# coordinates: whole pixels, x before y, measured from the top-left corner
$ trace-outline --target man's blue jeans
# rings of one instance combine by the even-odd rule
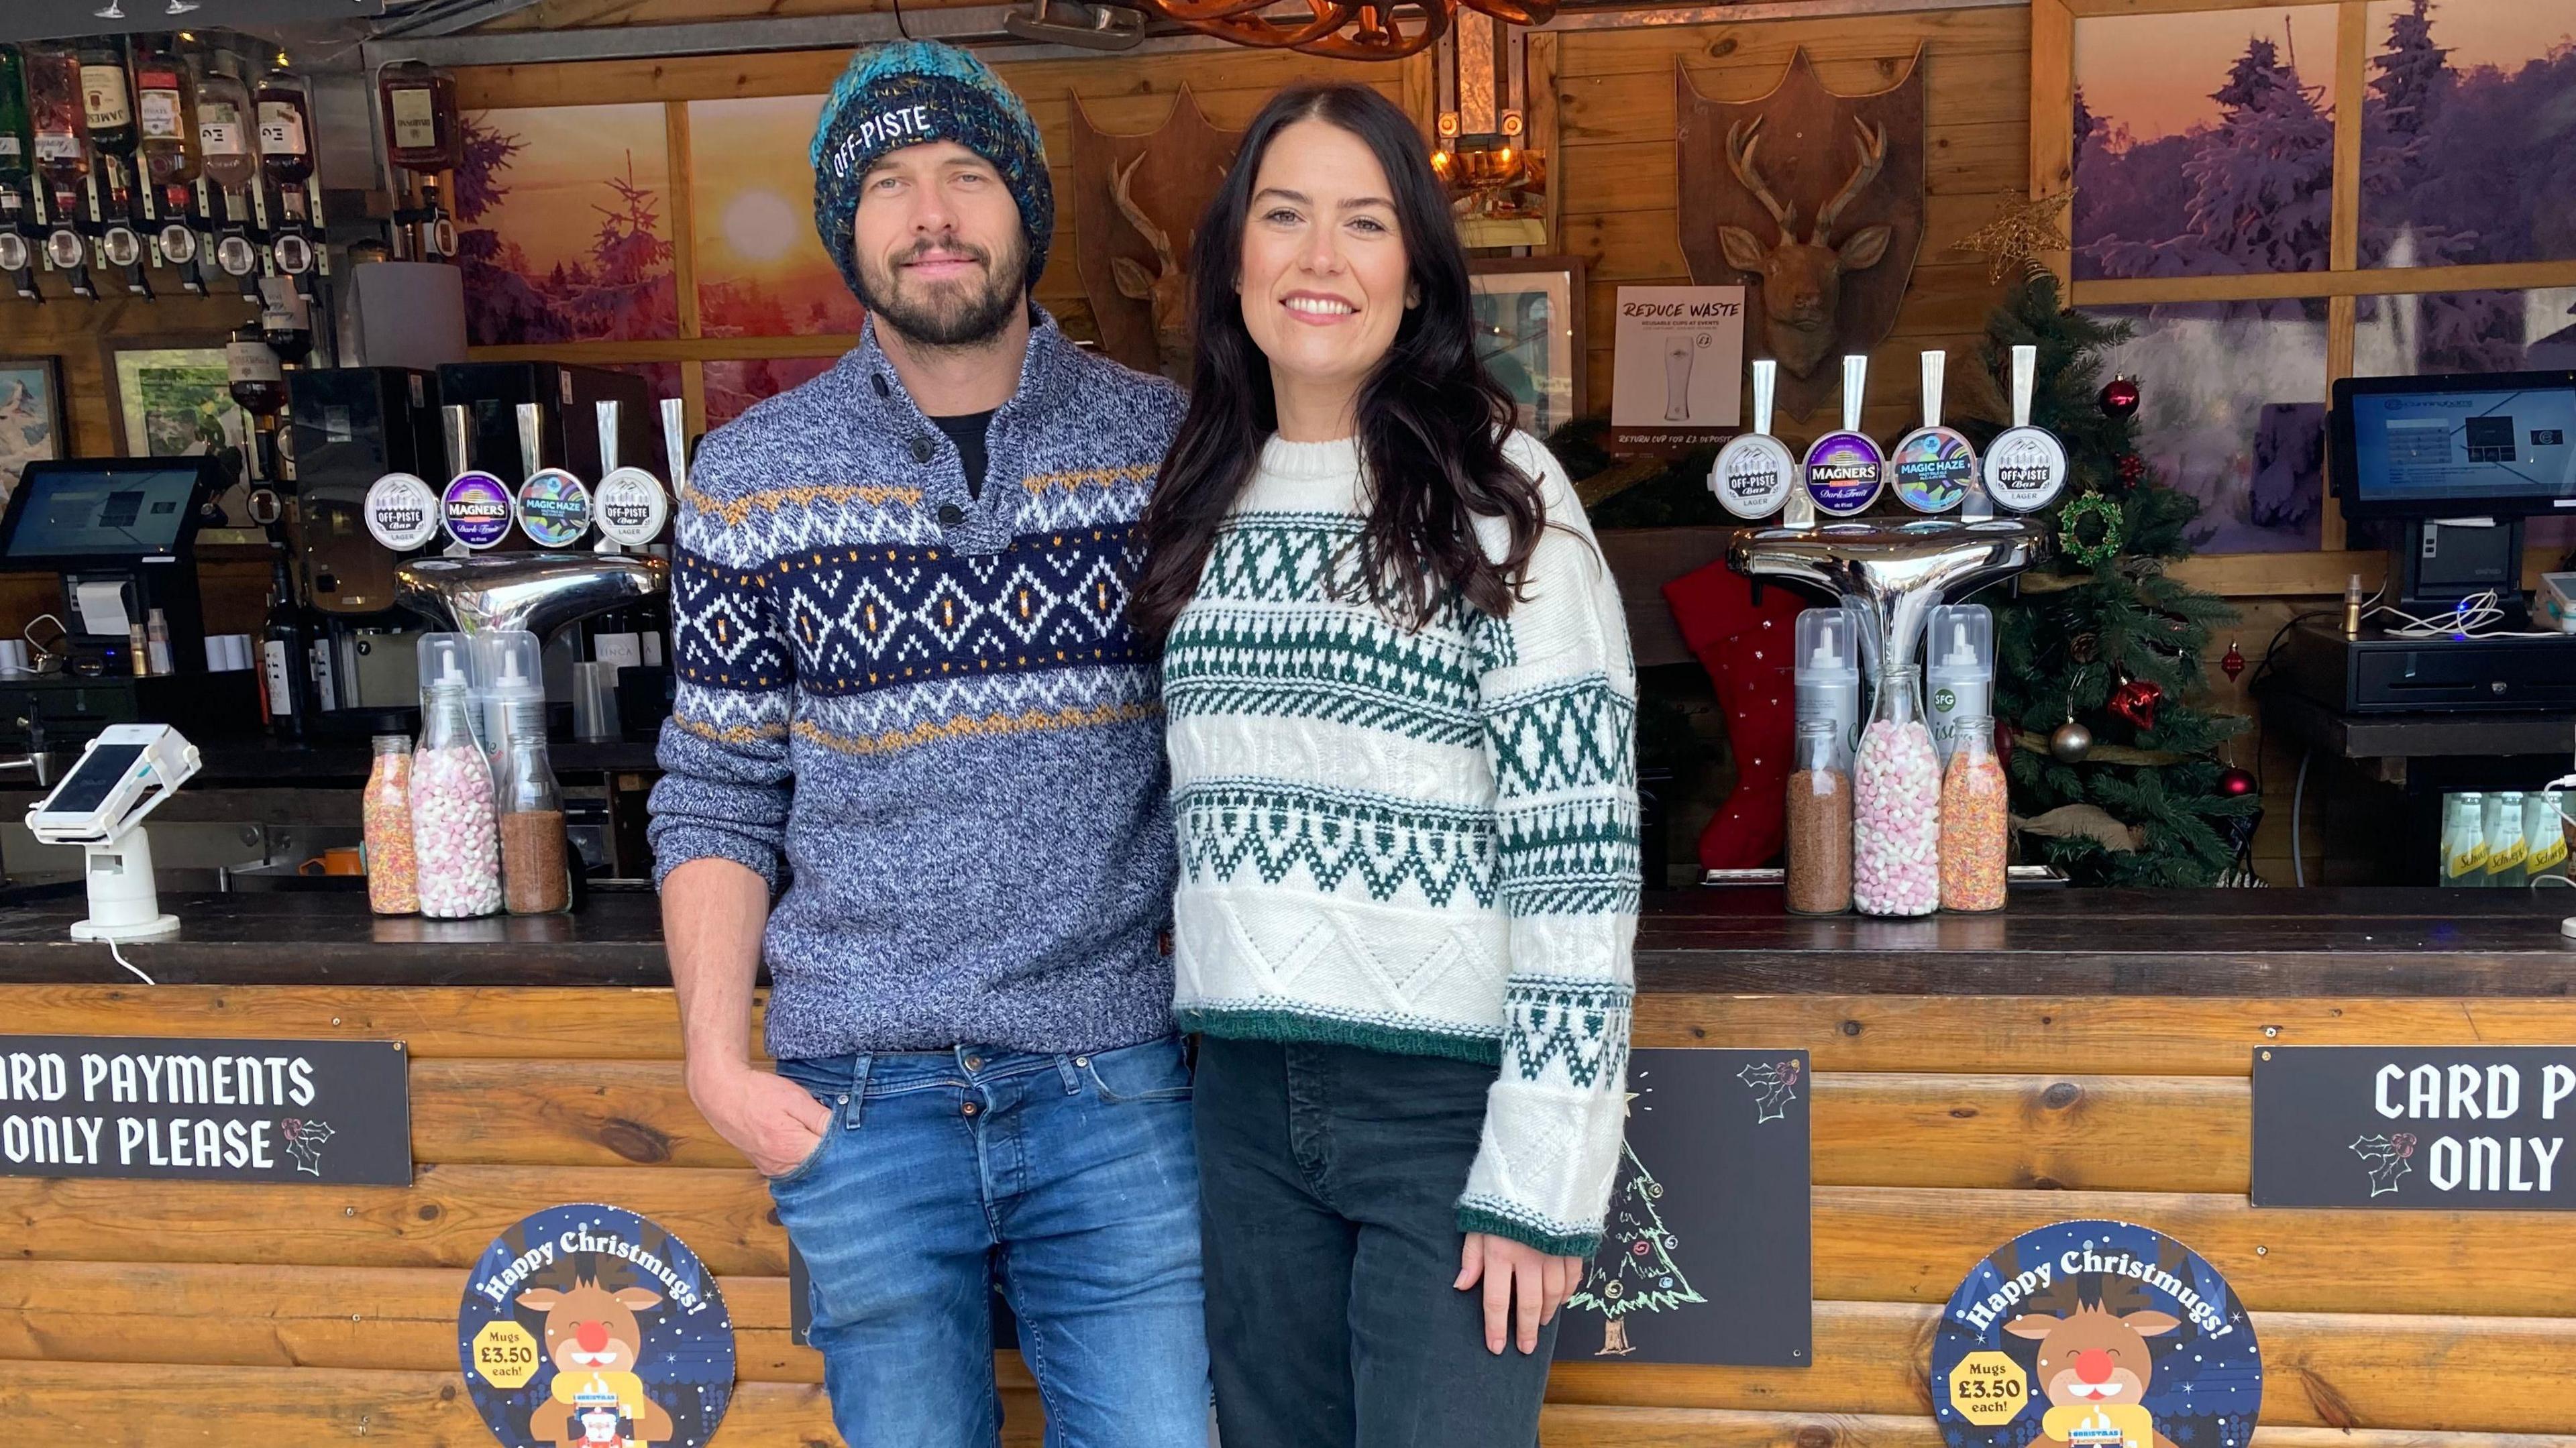
[[[1001,1416],[992,1365],[992,1293],[997,1284],[1019,1321],[1020,1344],[1046,1408],[1048,1448],[1195,1448],[1206,1441],[1209,1396],[1188,1062],[1176,1038],[1090,1055],[1039,1055],[979,1049],[780,1061],[778,1069],[836,1113],[814,1154],[770,1185],[781,1219],[810,1269],[813,1345],[822,1352],[836,1426],[851,1448],[994,1448]]]

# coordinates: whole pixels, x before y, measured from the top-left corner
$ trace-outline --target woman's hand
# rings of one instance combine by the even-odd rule
[[[1453,1286],[1462,1292],[1483,1283],[1485,1343],[1490,1353],[1502,1354],[1507,1337],[1514,1337],[1524,1355],[1537,1351],[1539,1327],[1550,1320],[1580,1284],[1589,1265],[1585,1258],[1547,1254],[1510,1238],[1471,1231],[1464,1238],[1461,1272]]]

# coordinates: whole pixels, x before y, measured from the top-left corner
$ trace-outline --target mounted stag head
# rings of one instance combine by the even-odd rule
[[[1723,225],[1718,233],[1729,264],[1761,277],[1767,340],[1783,368],[1799,376],[1810,376],[1834,346],[1843,274],[1875,266],[1885,255],[1893,230],[1884,223],[1861,228],[1837,246],[1828,244],[1829,233],[1844,211],[1879,175],[1888,156],[1885,126],[1872,128],[1857,121],[1859,160],[1851,177],[1823,208],[1804,242],[1797,237],[1796,208],[1779,200],[1758,170],[1754,159],[1764,121],[1760,117],[1729,127],[1726,158],[1734,175],[1774,218],[1781,230],[1781,242],[1767,249],[1749,230]]]
[[[1187,381],[1191,364],[1188,274],[1165,231],[1132,199],[1132,177],[1146,157],[1141,150],[1125,167],[1113,171],[1112,193],[1119,212],[1156,253],[1157,269],[1151,272],[1133,258],[1121,256],[1111,260],[1115,283],[1122,296],[1149,304],[1158,361],[1163,375],[1177,381]]]

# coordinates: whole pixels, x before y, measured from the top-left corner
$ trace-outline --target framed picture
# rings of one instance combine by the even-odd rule
[[[252,435],[251,418],[231,397],[225,349],[221,341],[160,341],[111,344],[106,350],[106,368],[115,416],[116,436],[124,455],[138,457],[193,456],[247,445]]]
[[[0,503],[8,498],[27,464],[64,457],[69,452],[59,359],[51,357],[0,357]]]
[[[1584,266],[1580,258],[1558,256],[1481,259],[1470,262],[1472,303],[1485,365],[1519,403],[1521,429],[1541,438],[1584,412]]]

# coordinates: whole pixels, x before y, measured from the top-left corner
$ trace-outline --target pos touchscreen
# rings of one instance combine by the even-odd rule
[[[2370,518],[2440,518],[2470,516],[2576,515],[2576,371],[2337,380],[2333,388],[2332,457],[2336,489],[2346,516]]]

